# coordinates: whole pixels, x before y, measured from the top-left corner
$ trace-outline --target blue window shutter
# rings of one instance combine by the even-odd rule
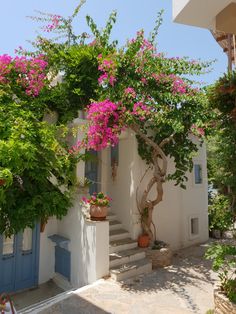
[[[194,167],[194,176],[195,184],[201,184],[202,182],[202,168],[200,164],[195,164]]]
[[[118,167],[119,159],[119,144],[118,144],[113,147],[111,147],[111,166],[115,165],[114,164],[115,162]]]

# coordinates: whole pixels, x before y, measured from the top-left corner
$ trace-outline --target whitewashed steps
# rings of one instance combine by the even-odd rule
[[[130,262],[116,268],[114,268],[110,269],[110,274],[112,279],[118,281],[124,280],[128,278],[148,273],[152,271],[152,265],[150,261],[146,258],[143,258],[143,259],[132,262]]]
[[[129,237],[129,232],[124,229],[116,229],[114,230],[110,230],[109,234],[110,240],[111,241],[119,240],[124,239],[128,237]]]
[[[109,230],[111,231],[112,230],[121,229],[122,227],[121,221],[120,223],[118,220],[112,220],[110,221],[109,222]]]
[[[142,259],[146,257],[146,255],[144,251],[138,248],[133,248],[135,249],[126,250],[118,252],[112,253],[110,255],[110,268],[119,266],[127,263],[136,261]]]
[[[121,251],[131,249],[137,247],[137,241],[133,240],[130,238],[124,238],[126,239],[110,241],[110,245],[109,252],[112,253]]]
[[[106,218],[107,220],[112,221],[117,220],[117,217],[114,213],[110,212],[109,212]]]
[[[131,277],[140,275],[141,274],[149,273],[152,269],[152,265],[150,261],[146,258],[146,254],[144,250],[137,247],[138,245],[137,241],[131,239],[129,232],[122,227],[122,223],[117,220],[117,216],[113,213],[109,212],[107,219],[109,220],[109,229],[110,245],[109,249],[110,269],[110,275],[112,279],[118,281],[127,279]]]

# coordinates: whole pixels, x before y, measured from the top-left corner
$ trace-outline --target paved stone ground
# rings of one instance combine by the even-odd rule
[[[53,297],[64,291],[60,288],[51,280],[35,288],[33,288],[29,290],[17,293],[11,296],[11,298],[17,311],[21,309],[42,301],[49,298]]]
[[[75,291],[66,298],[49,307],[37,312],[43,314],[61,314],[68,313],[72,314],[76,313],[87,314],[104,314],[106,313],[119,314],[192,314],[190,313],[205,314],[209,309],[213,309],[213,285],[217,278],[215,274],[211,271],[210,262],[205,260],[203,257],[207,245],[200,245],[178,251],[174,256],[173,265],[162,269],[158,269],[147,275],[137,277],[122,283],[117,283],[110,280],[102,280],[87,288]]]

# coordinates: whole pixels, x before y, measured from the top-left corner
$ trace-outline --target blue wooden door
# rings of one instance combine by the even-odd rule
[[[89,179],[92,182],[90,186],[89,187],[89,193],[92,194],[95,192],[99,192],[99,186],[98,182],[99,178],[98,173],[98,153],[95,151],[89,151],[90,156],[89,160],[86,161],[85,166],[85,177]]]
[[[39,225],[34,229],[27,228],[22,232],[9,238],[2,235],[0,237],[0,292],[11,292],[20,290],[32,287],[37,285],[38,281],[38,272],[39,250]]]

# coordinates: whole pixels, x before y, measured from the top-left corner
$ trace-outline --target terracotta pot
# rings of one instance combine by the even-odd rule
[[[101,221],[105,220],[108,212],[108,207],[106,206],[101,206],[91,205],[90,208],[90,216],[91,220],[97,221]]]
[[[150,239],[148,235],[144,234],[143,234],[139,236],[138,239],[138,246],[142,248],[146,248],[148,247],[150,243]]]

